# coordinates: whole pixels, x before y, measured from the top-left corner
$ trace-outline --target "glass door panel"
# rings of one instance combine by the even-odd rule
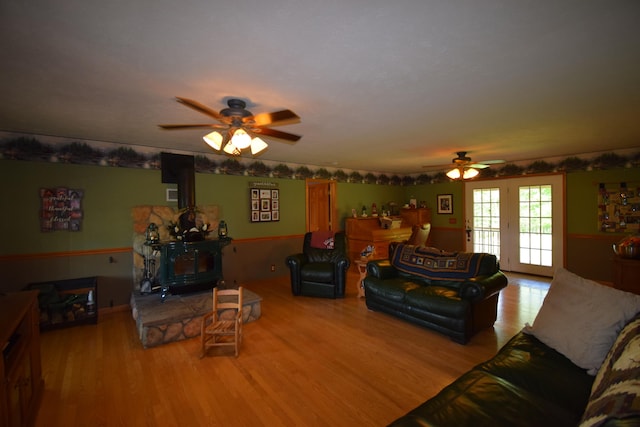
[[[466,226],[471,230],[471,238],[467,245],[467,251],[494,253],[499,259],[503,270],[548,276],[552,276],[554,268],[563,265],[564,243],[564,223],[563,206],[564,182],[561,174],[543,176],[469,182],[465,183]]]

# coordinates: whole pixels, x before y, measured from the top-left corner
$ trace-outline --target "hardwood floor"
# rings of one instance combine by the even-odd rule
[[[198,338],[144,350],[136,334],[135,324],[129,311],[117,311],[101,316],[98,324],[46,332],[41,335],[45,389],[35,426],[383,426],[435,394],[443,387],[476,364],[493,356],[497,350],[527,322],[532,322],[546,294],[549,280],[509,274],[511,284],[501,293],[498,319],[493,329],[482,331],[464,347],[437,333],[380,313],[367,310],[364,300],[357,298],[357,274],[349,274],[349,291],[344,299],[334,300],[291,296],[287,277],[244,285],[263,297],[261,319],[245,325],[243,344],[238,359],[229,353],[200,359]]]

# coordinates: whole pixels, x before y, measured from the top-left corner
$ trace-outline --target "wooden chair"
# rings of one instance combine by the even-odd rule
[[[212,312],[208,313],[203,316],[201,328],[201,358],[205,356],[211,347],[224,346],[233,346],[235,350],[235,356],[237,357],[239,353],[239,348],[242,338],[243,315],[242,311],[243,301],[243,288],[219,290],[217,287],[213,289],[213,307]]]

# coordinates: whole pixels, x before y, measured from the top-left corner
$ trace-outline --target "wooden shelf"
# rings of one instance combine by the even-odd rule
[[[0,346],[2,350],[2,357],[0,361],[0,427],[9,426],[23,426],[30,425],[37,412],[37,408],[43,388],[38,320],[38,291],[24,291],[0,297]]]
[[[27,288],[40,292],[39,303],[40,314],[39,321],[41,330],[55,329],[86,324],[96,324],[98,320],[98,277],[89,277],[49,281],[29,284]]]

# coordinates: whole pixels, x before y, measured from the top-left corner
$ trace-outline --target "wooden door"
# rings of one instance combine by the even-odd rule
[[[337,222],[335,222],[335,198],[336,188],[335,181],[325,180],[308,179],[306,182],[306,231],[333,230],[337,227]]]

